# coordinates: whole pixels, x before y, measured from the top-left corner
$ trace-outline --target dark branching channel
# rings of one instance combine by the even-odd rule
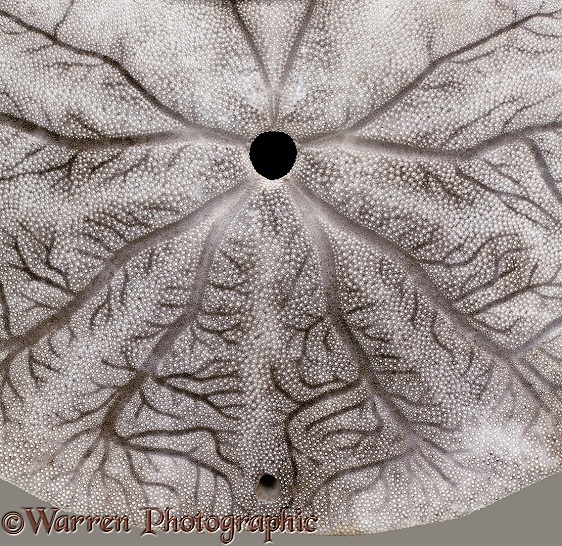
[[[562,87],[555,68],[562,66],[562,6],[557,2],[481,2],[478,13],[428,1],[409,6],[365,0],[357,13],[344,2],[140,2],[135,13],[119,2],[31,1],[25,10],[17,1],[0,2],[0,405],[3,477],[46,500],[77,513],[125,513],[142,526],[144,506],[171,507],[173,514],[259,514],[287,510],[317,517],[319,534],[371,533],[461,516],[560,470],[562,401]]]

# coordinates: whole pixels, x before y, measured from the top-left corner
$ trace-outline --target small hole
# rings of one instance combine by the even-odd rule
[[[289,173],[295,162],[297,154],[296,145],[290,136],[283,132],[271,131],[262,133],[255,138],[250,147],[250,159],[255,170],[261,175],[271,180],[274,180],[282,177]]]
[[[267,502],[271,502],[275,500],[280,496],[281,492],[281,484],[279,480],[274,476],[270,474],[263,474],[260,478],[256,488],[256,496],[261,500]]]

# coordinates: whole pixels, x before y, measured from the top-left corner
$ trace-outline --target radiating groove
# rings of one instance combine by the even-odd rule
[[[367,126],[400,102],[404,98],[414,90],[426,79],[446,63],[452,59],[479,47],[516,29],[535,19],[544,17],[548,18],[559,14],[562,10],[553,10],[555,11],[528,15],[516,20],[479,39],[473,41],[442,56],[430,61],[425,69],[420,72],[411,82],[397,91],[391,98],[375,109],[370,113],[357,121],[352,125],[343,130],[346,133],[356,133]]]
[[[562,129],[562,120],[550,122],[531,126],[500,134],[468,147],[455,149],[417,146],[413,144],[394,142],[368,138],[340,136],[302,139],[301,144],[311,149],[328,149],[338,146],[344,149],[375,153],[382,155],[393,155],[416,161],[443,161],[456,162],[469,161],[485,154],[490,153],[502,147],[521,142],[530,143],[530,137],[544,132]]]
[[[422,266],[397,245],[370,229],[345,216],[332,205],[324,201],[306,187],[302,186],[298,189],[313,203],[315,212],[318,217],[325,219],[328,223],[352,235],[369,246],[373,246],[399,265],[408,273],[408,277],[417,288],[426,295],[439,311],[449,318],[460,332],[467,338],[472,340],[491,355],[502,360],[510,360],[512,355],[474,327],[466,316],[456,309],[451,303],[438,289]]]
[[[330,239],[324,228],[318,220],[316,212],[311,200],[292,184],[291,191],[295,203],[298,208],[307,231],[312,240],[312,244],[318,255],[320,274],[326,298],[326,316],[352,359],[358,366],[360,374],[378,400],[383,402],[389,411],[404,428],[410,432],[413,439],[417,435],[400,409],[394,402],[383,388],[373,372],[373,368],[368,356],[352,331],[343,313],[339,299],[341,288],[338,283],[335,257]]]
[[[204,135],[202,133],[185,129],[168,131],[135,136],[109,137],[72,137],[61,135],[54,131],[45,128],[37,124],[10,114],[0,113],[0,125],[4,125],[25,133],[34,138],[46,144],[62,146],[74,150],[103,150],[146,145],[157,146],[178,142],[188,142]],[[226,142],[232,142],[239,144],[243,141],[227,138]],[[223,136],[219,140],[225,140]]]
[[[315,0],[308,0],[308,4],[301,24],[294,39],[284,64],[276,92],[275,91],[274,116],[274,126],[277,126],[279,121],[279,112],[281,95],[285,90],[289,75],[295,64],[297,56],[313,15],[315,4]]]
[[[227,213],[232,202],[241,198],[248,190],[248,183],[243,183],[235,186],[226,192],[216,196],[182,218],[127,243],[113,254],[103,267],[76,296],[54,314],[44,319],[24,335],[16,336],[0,343],[0,350],[10,351],[1,364],[6,372],[6,362],[11,362],[16,355],[35,344],[41,339],[50,333],[59,330],[68,324],[74,314],[78,311],[110,282],[116,272],[132,259],[147,249],[159,244],[169,241],[196,227],[210,217],[223,216]]]
[[[505,367],[515,376],[523,387],[537,400],[541,400],[540,392],[524,377],[517,365],[518,359],[541,342],[546,337],[562,325],[562,317],[557,318],[544,328],[541,332],[518,348],[513,350],[507,349],[502,347],[472,324],[468,317],[458,310],[454,306],[439,290],[422,267],[400,247],[377,233],[361,225],[344,215],[332,205],[324,201],[306,187],[297,187],[293,184],[293,191],[297,198],[299,191],[311,203],[307,208],[309,217],[315,216],[355,237],[369,246],[373,246],[385,255],[398,264],[406,271],[411,282],[431,301],[435,308],[445,316],[464,337],[472,342],[479,348],[495,359],[496,363]]]
[[[270,124],[274,125],[273,98],[273,90],[269,74],[263,58],[251,33],[242,17],[239,9],[238,8],[238,0],[230,0],[230,2],[235,20],[243,35],[250,50],[252,56],[257,66],[265,88],[267,92],[268,98]]]
[[[201,309],[205,293],[205,286],[208,280],[213,260],[217,249],[223,240],[229,227],[237,217],[242,209],[249,201],[252,191],[248,187],[225,212],[216,218],[205,240],[203,249],[196,268],[193,281],[189,290],[189,300],[186,305],[186,311],[179,316],[154,347],[143,364],[142,370],[151,375],[155,373],[158,365],[164,356],[169,353],[175,342],[196,318],[197,314]]]
[[[6,11],[0,9],[0,15],[20,26],[26,30],[42,36],[47,39],[53,44],[79,55],[87,56],[101,61],[113,69],[152,106],[159,111],[188,129],[197,129],[205,133],[211,132],[221,137],[228,137],[229,139],[240,140],[241,136],[221,129],[212,128],[194,123],[172,108],[165,104],[146,88],[128,71],[116,60],[106,55],[90,50],[78,47],[65,42],[52,34],[40,28],[26,22],[22,19]]]

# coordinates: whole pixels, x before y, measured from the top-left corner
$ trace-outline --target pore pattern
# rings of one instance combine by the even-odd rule
[[[318,517],[318,533],[348,534],[377,532],[462,516],[561,469],[562,367],[562,4],[559,0],[407,0],[0,0],[0,467],[2,477],[60,507],[81,513],[126,513],[140,526],[143,506],[172,507],[175,514],[253,514],[298,508]],[[290,134],[299,152],[289,174],[271,181],[256,173],[248,155],[253,138],[266,131]],[[256,486],[264,473],[278,480],[278,495],[256,495]]]

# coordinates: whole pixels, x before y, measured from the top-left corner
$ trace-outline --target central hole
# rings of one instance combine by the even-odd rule
[[[262,133],[255,138],[250,147],[250,159],[256,171],[261,175],[268,179],[273,180],[283,177],[291,170],[295,162],[297,154],[296,145],[290,136],[283,132],[271,131]]]
[[[281,490],[281,484],[279,480],[274,476],[270,474],[263,474],[260,478],[256,488],[256,496],[261,500],[267,502],[271,502],[275,500],[280,496]]]

